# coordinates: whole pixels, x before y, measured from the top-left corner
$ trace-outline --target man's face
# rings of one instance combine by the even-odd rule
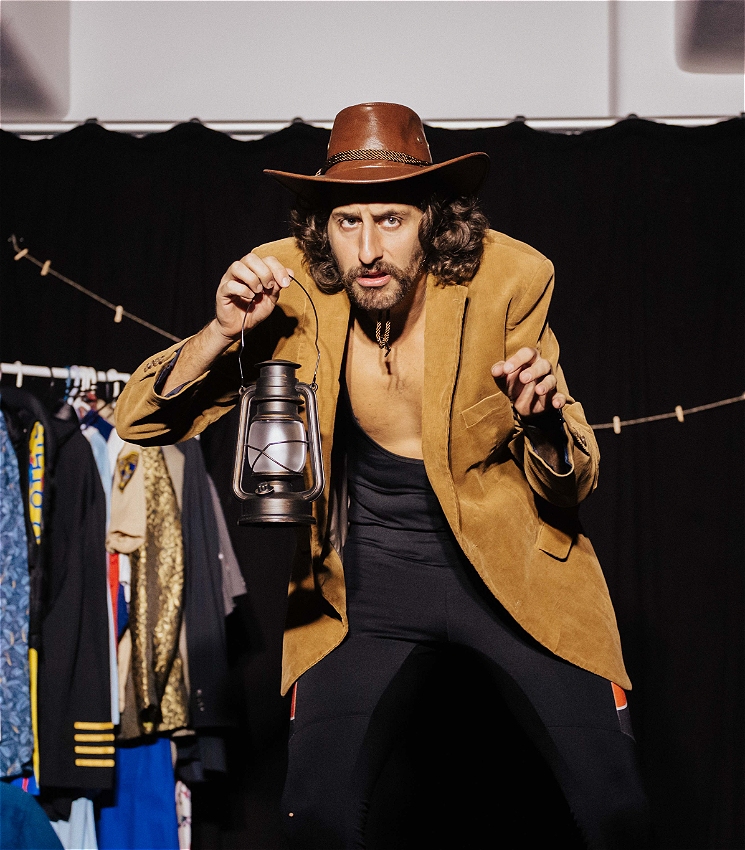
[[[342,283],[352,303],[366,311],[388,310],[402,302],[422,278],[421,266],[423,253],[419,238],[419,226],[423,213],[418,207],[405,204],[372,203],[368,204],[353,204],[337,207],[332,211],[328,224],[328,234],[333,255],[339,268]]]

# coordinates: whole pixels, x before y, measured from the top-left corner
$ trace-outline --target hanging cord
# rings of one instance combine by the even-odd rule
[[[590,426],[595,430],[613,429],[614,433],[620,434],[622,427],[675,418],[682,423],[686,415],[700,412],[724,406],[738,402],[745,401],[745,392],[740,395],[719,401],[684,409],[678,404],[673,412],[626,420],[621,420],[619,416],[614,416],[612,422],[594,425]]]
[[[7,239],[12,245],[15,252],[15,260],[25,259],[33,263],[41,269],[40,274],[45,277],[50,274],[70,286],[100,303],[114,312],[114,321],[119,324],[124,316],[125,317],[157,333],[174,342],[181,342],[180,338],[169,333],[123,309],[122,305],[116,305],[59,273],[51,267],[51,260],[41,262],[30,254],[28,248],[21,248],[14,233]]]
[[[317,381],[317,377],[320,360],[319,335],[319,324],[317,311],[313,300],[305,287],[293,276],[289,275],[290,279],[296,283],[302,289],[309,301],[313,310],[315,321],[315,336],[314,343],[317,354],[312,383],[309,385],[314,394],[318,388]],[[244,334],[245,324],[248,310],[245,310],[241,330],[241,339],[238,359],[241,383],[241,390],[245,390],[245,381],[242,362],[245,345]]]
[[[266,451],[277,446],[293,443],[301,443],[307,446],[307,441],[291,440],[273,441],[265,447],[247,446],[257,452],[257,456],[249,466],[252,473],[255,466],[262,457],[266,457],[271,462],[279,466],[289,473],[294,471]],[[305,287],[293,276],[288,276],[302,289],[309,301],[313,310],[315,321],[315,336],[314,343],[317,354],[313,377],[310,388],[314,393],[318,390],[317,377],[320,360],[320,348],[318,343],[319,335],[319,324],[317,311],[312,298]],[[239,354],[238,359],[241,383],[241,394],[246,388],[242,363],[245,346],[245,339],[244,335],[246,319],[248,311],[246,310],[242,321]]]
[[[179,338],[136,316],[123,309],[122,305],[116,305],[59,273],[51,267],[51,260],[41,262],[30,254],[28,248],[21,248],[19,244],[23,239],[12,234],[8,239],[15,252],[14,260],[26,259],[39,267],[42,276],[51,275],[110,309],[115,313],[114,322],[121,322],[122,317],[126,317],[174,342],[181,342]],[[686,415],[692,414],[738,402],[745,401],[745,392],[741,395],[715,402],[684,409],[679,404],[673,412],[626,420],[621,420],[619,416],[614,416],[612,422],[593,425],[590,427],[595,431],[611,429],[618,435],[624,427],[673,418],[677,418],[679,422],[683,422]],[[316,323],[315,344],[317,356],[311,388],[315,392],[317,388],[317,376],[320,360],[320,349],[318,344],[319,328],[317,312],[314,302],[306,289],[294,276],[290,276],[305,293],[312,306]],[[379,317],[376,329],[376,339],[380,348],[386,348],[386,357],[390,350],[389,342],[390,320]],[[244,346],[244,332],[246,315],[245,313],[241,332],[241,343],[239,361],[242,389],[244,385],[244,375],[242,365],[242,357]],[[6,372],[11,373],[10,369],[6,368]]]

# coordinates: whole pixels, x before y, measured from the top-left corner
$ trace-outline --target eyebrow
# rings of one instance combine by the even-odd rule
[[[399,207],[393,206],[383,210],[382,212],[373,214],[373,219],[379,219],[391,216],[402,217],[408,217],[411,211]],[[359,213],[350,208],[345,211],[344,208],[332,212],[333,218],[340,219],[351,217],[359,217]]]

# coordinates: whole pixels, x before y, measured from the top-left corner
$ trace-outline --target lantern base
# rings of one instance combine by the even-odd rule
[[[315,519],[312,514],[311,502],[290,498],[280,498],[274,497],[254,497],[242,502],[242,511],[237,525],[260,525],[270,523],[278,523],[290,525],[315,525]]]

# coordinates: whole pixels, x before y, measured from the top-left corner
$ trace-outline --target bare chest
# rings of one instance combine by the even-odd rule
[[[355,416],[363,430],[374,440],[389,451],[403,456],[421,458],[422,410],[422,396],[424,376],[424,332],[413,334],[393,344],[387,358],[375,341],[352,329],[348,340],[346,374],[347,389]]]

